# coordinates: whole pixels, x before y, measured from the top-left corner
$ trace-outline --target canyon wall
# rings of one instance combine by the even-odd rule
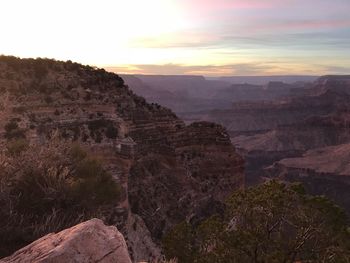
[[[70,62],[61,62],[45,59],[20,59],[2,56],[0,60],[0,100],[1,106],[0,121],[0,143],[4,146],[8,141],[23,138],[33,144],[45,142],[54,131],[58,131],[61,138],[78,142],[102,160],[104,167],[122,187],[122,197],[120,202],[107,209],[105,220],[110,224],[116,225],[125,235],[133,258],[138,260],[160,256],[159,241],[162,235],[170,226],[183,220],[199,219],[211,213],[205,207],[219,208],[226,195],[244,186],[243,162],[234,149],[225,130],[220,126],[209,123],[199,123],[187,126],[171,111],[156,104],[147,103],[145,99],[135,95],[118,75],[94,68]]]

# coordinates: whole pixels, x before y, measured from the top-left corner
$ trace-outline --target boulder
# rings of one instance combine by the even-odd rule
[[[25,247],[19,250],[12,255],[1,260],[0,263],[16,262],[25,263],[33,262],[40,263],[88,263],[98,262],[101,263],[131,263],[126,243],[122,234],[113,226],[106,226],[100,219],[92,219],[55,234],[51,233],[39,239]]]

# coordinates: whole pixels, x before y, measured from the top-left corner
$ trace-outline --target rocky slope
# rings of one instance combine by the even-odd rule
[[[350,144],[340,144],[342,145],[331,146],[310,150],[305,153],[302,157],[296,158],[290,158],[281,160],[278,164],[279,164],[292,169],[294,168],[303,170],[310,169],[316,173],[323,174],[335,174],[340,175],[346,177],[350,177]]]
[[[253,136],[239,136],[234,139],[235,143],[249,150],[259,150],[263,149],[272,151],[293,149],[300,150],[305,150],[330,145],[343,143],[349,140],[348,131],[350,119],[350,97],[346,90],[350,89],[350,85],[343,76],[338,79],[332,76],[330,82],[322,78],[313,84],[315,85],[309,91],[311,95],[295,98],[287,102],[286,107],[286,113],[282,112],[279,107],[274,107],[271,112],[281,112],[280,116],[275,118],[275,122],[279,122],[280,119],[285,119],[282,123],[271,125],[269,129],[264,133],[256,134],[261,131],[256,131]],[[294,108],[301,113],[293,118],[289,118]],[[261,111],[265,112],[262,106],[260,106]]]
[[[263,102],[257,102],[235,103],[230,110],[216,110],[203,117],[204,120],[211,121],[215,120],[227,128],[230,133],[234,135],[259,133],[275,129],[281,126],[290,125],[307,119],[316,116],[323,116],[334,112],[338,110],[342,110],[348,103],[349,95],[330,89],[321,94],[312,95],[273,101]]]
[[[339,144],[350,141],[349,126],[350,128],[350,111],[346,110],[338,110],[333,113],[323,116],[316,116],[288,125],[281,126],[266,132],[248,136],[246,135],[242,135],[231,138],[234,144],[249,151],[265,151],[269,152],[280,151],[305,151],[310,149]]]
[[[169,154],[162,154],[155,151],[151,154],[143,156],[131,169],[129,183],[129,200],[132,207],[132,211],[144,218],[146,223],[153,235],[160,238],[164,232],[174,223],[184,220],[197,220],[213,213],[220,208],[220,204],[231,191],[242,186],[242,182],[231,175],[242,169],[242,160],[236,157],[232,146],[229,142],[229,137],[221,126],[204,122],[191,124],[180,131],[168,144],[173,147],[165,150]]]
[[[291,100],[288,108],[299,108],[305,117],[296,118],[287,124],[280,125],[263,132],[258,131],[252,134],[234,136],[231,140],[245,158],[247,163],[246,168],[247,184],[254,184],[260,182],[266,177],[276,177],[291,181],[301,181],[312,194],[324,194],[335,200],[350,212],[350,198],[348,194],[350,189],[346,169],[346,163],[349,157],[347,151],[350,140],[350,98],[349,94],[350,84],[348,76],[325,76],[316,81],[305,96]],[[280,118],[290,115],[283,114]]]
[[[305,90],[307,86],[305,83],[297,83],[289,84],[282,82],[275,81],[271,81],[264,85],[253,85],[245,83],[246,84],[233,84],[230,88],[222,89],[217,92],[213,98],[216,99],[227,100],[228,98],[231,102],[248,101],[269,101],[277,99],[280,99],[294,95],[296,89]]]
[[[310,88],[309,94],[320,94],[324,93],[329,90],[331,90],[338,93],[344,93],[349,95],[350,93],[350,75],[327,75],[319,78],[315,81],[313,86],[311,87]]]
[[[134,259],[147,259],[160,253],[156,244],[164,231],[172,224],[184,219],[206,216],[207,211],[193,208],[209,206],[216,202],[220,203],[226,194],[244,185],[242,160],[236,153],[225,130],[220,126],[207,123],[201,123],[186,127],[184,123],[171,111],[156,104],[148,104],[144,98],[135,95],[116,74],[70,62],[61,62],[44,59],[28,59],[22,60],[12,57],[4,57],[0,58],[0,90],[1,94],[0,133],[2,146],[12,139],[24,138],[31,143],[39,143],[46,140],[51,132],[57,130],[63,138],[78,141],[87,147],[103,161],[105,168],[123,187],[122,201],[108,209],[107,221],[118,226],[125,235]],[[181,197],[188,201],[188,207],[180,211],[181,204],[176,204]],[[158,220],[150,220],[150,215],[157,214]],[[139,240],[135,232],[139,232],[145,239]]]
[[[321,195],[326,195],[331,198],[343,207],[350,213],[350,145],[349,143],[343,144],[310,150],[305,153],[302,157],[292,158],[287,158],[275,163],[275,164],[267,169],[269,176],[281,178],[284,180],[295,182],[303,182],[303,183],[308,191],[314,194]]]
[[[84,263],[89,262],[112,263],[131,263],[126,243],[122,234],[118,231],[116,227],[104,225],[102,221],[98,219],[93,219],[64,230],[58,233],[51,233],[39,239],[16,252],[12,255],[4,259],[0,259],[0,263],[30,263],[34,262],[41,263],[60,263],[64,262],[69,263]]]

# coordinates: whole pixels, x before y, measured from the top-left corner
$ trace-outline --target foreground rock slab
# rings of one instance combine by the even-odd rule
[[[1,260],[0,263],[16,262],[27,263],[31,262],[42,263],[63,263],[92,263],[96,262],[103,263],[131,263],[126,243],[122,234],[113,226],[106,226],[100,219],[92,219],[60,232],[56,234],[52,233],[41,238],[14,253],[14,254]]]

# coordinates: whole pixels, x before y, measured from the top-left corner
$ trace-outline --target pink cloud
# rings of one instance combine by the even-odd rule
[[[214,0],[216,1],[210,0],[190,0],[185,2],[185,6],[189,7],[191,10],[199,12],[208,12],[225,10],[232,9],[256,9],[273,8],[279,6],[288,4],[291,0],[264,0],[266,1],[258,0]]]
[[[350,26],[350,20],[322,20],[324,21],[321,20],[317,21],[300,21],[286,24],[286,26],[287,26],[291,28],[312,29],[329,28],[346,27]]]
[[[288,30],[311,30],[328,29],[339,28],[350,27],[350,19],[346,19],[344,20],[315,20],[293,21],[275,23],[272,23],[254,22],[252,28],[253,32],[261,31],[265,31]]]

